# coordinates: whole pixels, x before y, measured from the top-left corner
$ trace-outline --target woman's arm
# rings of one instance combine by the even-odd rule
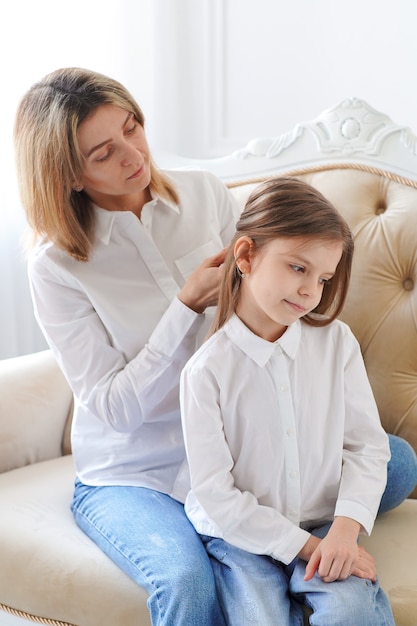
[[[74,278],[43,259],[29,263],[30,281],[36,316],[48,342],[52,349],[77,398],[102,420],[116,430],[122,432],[132,432],[143,423],[160,419],[161,414],[167,414],[178,406],[177,394],[180,371],[195,348],[195,337],[204,319],[198,313],[217,298],[220,268],[224,255],[223,251],[202,263],[189,278],[181,291],[156,324],[153,332],[147,342],[134,358],[128,361],[122,349],[117,346],[117,337],[111,337],[88,297]]]

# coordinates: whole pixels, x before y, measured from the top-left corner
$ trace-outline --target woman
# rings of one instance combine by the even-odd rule
[[[212,175],[202,172],[161,172],[153,164],[146,141],[143,114],[132,96],[117,81],[85,69],[64,68],[48,75],[24,94],[16,115],[15,140],[20,193],[35,240],[29,259],[29,274],[36,317],[76,397],[72,444],[77,476],[72,507],[76,522],[99,547],[150,594],[149,608],[153,624],[224,624],[218,607],[210,564],[199,538],[184,514],[183,501],[190,486],[181,429],[178,393],[180,370],[207,333],[210,313],[206,308],[216,303],[222,262],[240,209],[224,186]]]
[[[52,73],[30,89],[21,102],[16,119],[15,137],[21,194],[30,224],[38,240],[29,258],[29,274],[36,315],[46,337],[75,394],[76,402],[72,435],[72,446],[77,477],[72,508],[77,523],[124,571],[149,592],[149,609],[153,624],[222,625],[224,620],[218,607],[211,566],[199,538],[184,514],[183,503],[189,484],[179,413],[178,388],[180,371],[207,331],[206,309],[217,302],[220,269],[239,209],[226,188],[212,174],[200,172],[173,172],[168,176],[155,168],[147,146],[142,112],[125,88],[112,79],[81,69],[64,69]]]

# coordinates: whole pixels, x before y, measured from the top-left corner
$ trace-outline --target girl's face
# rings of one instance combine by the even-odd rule
[[[342,242],[305,237],[281,237],[274,239],[252,256],[251,251],[251,239],[242,236],[235,245],[235,257],[240,269],[244,274],[241,285],[239,301],[236,313],[254,333],[269,341],[275,341],[284,333],[288,325],[312,311],[320,302],[325,282],[331,279],[341,258],[343,247]]]
[[[85,166],[82,178],[75,183],[82,186],[93,202],[102,208],[110,210],[131,210],[139,215],[144,203],[150,199],[149,186],[151,177],[150,166],[150,155],[144,131],[133,115],[125,110],[112,105],[101,105],[80,124],[78,131],[78,142],[85,159]]]

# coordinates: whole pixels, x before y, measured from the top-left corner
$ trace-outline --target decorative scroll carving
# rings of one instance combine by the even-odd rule
[[[417,138],[409,128],[395,124],[388,116],[375,110],[364,101],[357,98],[344,99],[337,107],[326,110],[314,120],[296,125],[293,131],[281,135],[275,138],[260,138],[250,141],[245,148],[234,153],[234,158],[243,159],[249,156],[262,156],[268,158],[276,158],[289,148],[305,133],[310,133],[315,139],[318,152],[324,154],[338,153],[347,156],[359,153],[366,155],[380,155],[382,145],[391,134],[399,133],[403,145],[415,155],[417,154]]]
[[[254,139],[241,149],[225,156],[211,159],[192,159],[171,155],[171,160],[165,163],[165,167],[208,169],[224,180],[229,184],[241,179],[256,180],[280,172],[302,172],[338,168],[354,168],[376,173],[382,173],[393,180],[417,187],[417,138],[409,127],[397,125],[385,114],[379,112],[359,98],[344,99],[340,104],[321,113],[316,119],[298,124],[290,131],[274,137],[259,137]]]

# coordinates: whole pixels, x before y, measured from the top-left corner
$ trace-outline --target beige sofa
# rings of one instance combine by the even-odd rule
[[[288,134],[275,138],[254,140],[245,149],[222,159],[194,162],[171,158],[173,167],[194,166],[211,169],[225,180],[243,203],[252,186],[265,177],[287,173],[301,177],[318,188],[331,199],[348,220],[355,233],[356,248],[351,290],[343,315],[359,339],[384,426],[387,431],[404,436],[417,449],[417,180],[417,140],[409,129],[395,124],[360,100],[350,99],[325,112],[313,121],[300,124]],[[147,595],[113,564],[76,526],[69,511],[74,475],[69,445],[69,423],[73,396],[50,351],[0,361],[0,609],[40,623],[76,626],[146,626],[150,624],[146,603]],[[410,498],[396,509],[379,517],[372,536],[361,541],[376,558],[381,583],[391,598],[397,626],[417,626],[417,495],[415,491]]]

